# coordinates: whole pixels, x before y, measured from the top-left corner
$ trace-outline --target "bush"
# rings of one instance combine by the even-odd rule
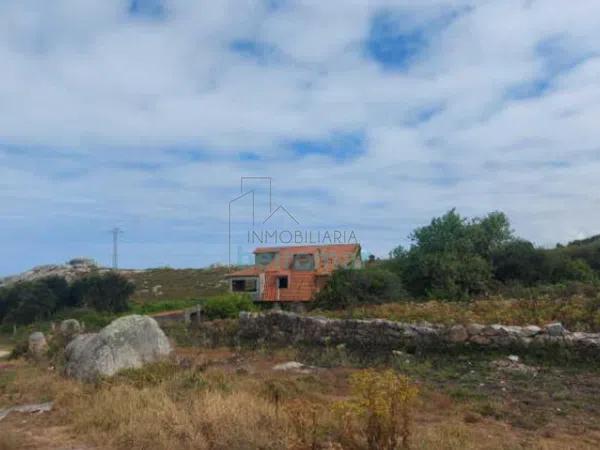
[[[28,324],[38,320],[48,319],[52,314],[62,306],[60,302],[64,300],[63,284],[62,285],[55,277],[32,282],[21,282],[6,288],[0,289],[0,319],[7,323],[24,324]]]
[[[98,311],[117,313],[129,310],[129,299],[135,291],[135,286],[125,277],[115,272],[108,272],[101,275],[96,274],[90,275],[75,282],[72,287],[72,302],[76,305],[84,305],[92,308]]]
[[[204,314],[208,320],[237,318],[242,311],[254,311],[256,308],[249,296],[236,294],[226,294],[207,300],[204,304]]]
[[[341,309],[363,304],[377,304],[384,303],[402,298],[406,295],[401,279],[395,274],[387,270],[379,268],[368,268],[364,269],[337,269],[328,280],[326,286],[315,295],[314,307],[324,309]]]
[[[392,260],[389,265],[397,269],[410,292],[417,297],[437,297],[456,300],[466,299],[472,295],[486,293],[492,281],[491,255],[506,242],[510,241],[512,235],[507,217],[503,213],[495,212],[488,214],[485,218],[465,219],[452,209],[442,217],[434,218],[429,225],[416,229],[410,237],[412,244],[408,252],[399,247],[391,253]]]
[[[371,450],[384,450],[409,449],[409,444],[411,421],[411,413],[414,402],[418,394],[418,389],[405,375],[398,375],[392,370],[381,372],[371,369],[358,372],[352,375],[350,382],[353,399],[336,404],[336,408],[345,423],[343,428],[344,432],[340,439],[345,448],[367,448]]]

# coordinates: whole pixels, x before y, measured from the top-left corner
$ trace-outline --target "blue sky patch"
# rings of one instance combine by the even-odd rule
[[[276,61],[281,59],[281,56],[277,48],[271,45],[253,40],[236,40],[231,43],[230,47],[232,51],[246,58],[254,60],[261,64],[265,64]]]
[[[297,156],[320,155],[328,156],[336,160],[341,161],[352,159],[362,154],[366,151],[365,146],[365,136],[364,132],[345,132],[341,133],[336,133],[329,137],[322,140],[294,140],[289,142],[288,146]]]
[[[369,35],[366,44],[366,49],[369,56],[381,64],[383,67],[393,69],[406,69],[412,61],[426,46],[426,40],[424,30],[420,29],[410,29],[403,31],[399,26],[399,21],[393,16],[387,13],[381,13],[374,16],[372,20]]]
[[[166,10],[162,0],[130,0],[129,5],[128,11],[130,15],[140,17],[152,19],[158,19],[163,18],[166,14]]]

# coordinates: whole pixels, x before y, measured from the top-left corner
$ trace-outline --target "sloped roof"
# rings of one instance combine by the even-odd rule
[[[255,250],[254,254],[277,253],[279,256],[266,266],[254,266],[229,274],[228,277],[258,276],[260,273],[269,272],[289,272],[292,264],[294,255],[305,254],[310,254],[315,256],[315,273],[324,275],[329,274],[339,267],[343,267],[349,265],[360,253],[361,248],[359,244],[334,244],[330,245],[294,246],[270,247],[262,247]]]

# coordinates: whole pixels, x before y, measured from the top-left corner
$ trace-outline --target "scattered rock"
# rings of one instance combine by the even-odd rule
[[[60,327],[60,334],[68,340],[70,340],[81,333],[82,329],[81,324],[77,320],[73,319],[68,319],[61,322]]]
[[[27,413],[32,414],[36,413],[39,414],[48,412],[52,411],[53,407],[53,401],[48,403],[38,404],[33,404],[14,407],[2,410],[0,410],[0,422],[11,413],[15,412],[22,413]]]
[[[66,375],[85,381],[92,381],[104,376],[112,376],[121,370],[131,368],[140,368],[145,364],[167,359],[172,354],[172,348],[167,338],[154,319],[145,316],[133,315],[117,319],[98,333],[92,334],[84,334],[77,337],[67,346],[65,351],[66,365]]]
[[[0,359],[7,358],[9,355],[10,357],[10,352],[5,350],[0,350]]]
[[[45,337],[43,333],[39,332],[34,332],[29,336],[28,343],[28,351],[30,355],[34,358],[38,359],[44,356],[48,349],[48,345]]]
[[[556,323],[552,323],[545,326],[545,330],[548,335],[551,336],[555,337],[564,336],[566,332],[566,330],[560,322],[554,322]]]
[[[162,289],[162,285],[157,285],[152,288],[152,294],[155,296],[162,296],[163,294]]]
[[[11,285],[18,282],[25,281],[34,281],[53,276],[58,276],[64,278],[69,282],[95,271],[105,271],[109,269],[100,268],[93,260],[85,258],[76,258],[63,265],[44,265],[35,267],[28,271],[10,277],[0,278],[0,287]]]
[[[491,365],[492,368],[503,371],[512,373],[525,374],[534,376],[537,375],[538,371],[537,367],[528,366],[522,363],[518,362],[519,358],[513,355],[505,359],[497,360],[492,362]],[[516,358],[516,361],[513,359]]]
[[[308,366],[298,362],[293,361],[274,366],[272,370],[279,371],[292,371],[300,373],[306,373],[304,374],[310,373],[316,368]]]

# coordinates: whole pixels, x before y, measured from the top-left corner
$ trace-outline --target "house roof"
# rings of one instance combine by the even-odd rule
[[[339,267],[343,267],[349,265],[360,253],[361,248],[359,244],[335,244],[331,245],[295,246],[271,247],[256,248],[254,254],[277,253],[278,257],[265,266],[255,266],[246,268],[227,275],[231,277],[258,276],[260,273],[269,272],[276,272],[280,273],[291,272],[291,266],[294,255],[303,254],[310,254],[315,256],[315,268],[314,272],[318,275],[325,275],[329,274]]]

